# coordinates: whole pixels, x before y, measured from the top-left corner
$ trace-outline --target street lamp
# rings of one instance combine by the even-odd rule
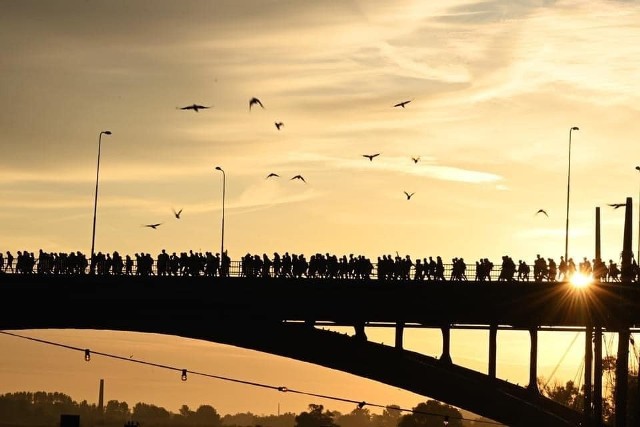
[[[640,204],[639,206],[639,214],[638,233],[638,252],[636,252],[636,262],[639,263],[640,263],[640,217]],[[640,172],[640,166],[636,166],[635,169]],[[639,204],[640,202],[640,189],[639,191]]]
[[[220,255],[222,260],[224,254],[224,233],[225,225],[224,227],[225,209],[225,203],[226,181],[226,175],[224,170],[220,167],[216,165],[215,169],[221,171],[223,176],[222,202],[222,211],[221,234],[221,251]]]
[[[575,126],[570,128],[569,133],[569,141],[568,164],[568,172],[567,191],[566,214],[566,220],[565,243],[565,262],[568,262],[568,244],[569,222],[569,210],[570,190],[570,186],[571,152],[571,141],[572,131],[576,131],[580,129]]]
[[[96,219],[97,205],[98,195],[99,173],[100,164],[101,142],[102,135],[110,135],[113,133],[108,130],[104,131],[101,131],[99,135],[98,148],[96,179],[95,191],[94,200],[93,223],[92,233],[91,256],[90,272],[93,273],[94,269],[94,257],[95,239]]]

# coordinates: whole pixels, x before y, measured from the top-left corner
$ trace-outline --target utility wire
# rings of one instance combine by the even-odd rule
[[[569,352],[579,335],[579,332],[577,332],[573,339],[556,365],[550,375],[543,387],[543,389],[546,389],[549,383],[555,374],[560,365]]]
[[[276,386],[272,385],[211,374],[176,367],[112,354],[46,340],[27,336],[11,332],[0,330],[0,334],[11,336],[40,343],[64,348],[85,353],[85,360],[89,361],[91,355],[98,355],[123,361],[130,362],[176,371],[181,372],[183,381],[187,380],[187,373],[190,374],[237,383],[269,389],[277,391],[297,394],[337,401],[356,404],[359,410],[366,406],[387,409],[392,409],[404,412],[440,417],[447,421],[451,419],[459,419],[465,421],[472,421],[476,423],[490,424],[503,426],[505,424],[489,421],[482,421],[461,417],[457,417],[410,409],[367,402],[363,400],[357,400],[329,395],[320,394],[289,388],[285,386]]]

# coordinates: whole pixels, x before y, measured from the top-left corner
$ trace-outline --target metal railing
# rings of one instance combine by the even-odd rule
[[[537,279],[533,277],[533,265],[527,265],[530,271],[527,275],[520,275],[517,269],[510,274],[504,275],[502,265],[493,266],[489,273],[479,274],[475,263],[467,266],[463,271],[454,268],[454,264],[450,263],[443,264],[439,278],[434,277],[434,272],[430,270],[417,274],[416,265],[411,265],[408,271],[400,272],[401,268],[392,263],[386,267],[387,273],[380,273],[377,263],[372,263],[365,271],[351,266],[347,268],[343,265],[334,266],[331,273],[311,272],[308,265],[295,274],[291,271],[287,273],[277,273],[272,265],[267,268],[248,266],[241,260],[230,260],[227,272],[223,272],[219,265],[208,266],[205,258],[196,258],[178,259],[178,264],[170,261],[161,269],[156,258],[146,262],[146,267],[141,267],[136,259],[132,259],[127,268],[124,260],[120,267],[99,262],[92,269],[90,263],[81,257],[74,260],[58,258],[41,260],[37,258],[26,261],[22,260],[22,265],[3,265],[0,269],[0,274],[72,275],[86,275],[90,274],[118,276],[189,276],[267,278],[279,277],[304,279],[306,278],[345,279],[396,280],[461,282],[465,281],[508,282],[552,282],[568,280],[557,275],[551,278],[545,272]],[[598,281],[609,283],[620,282],[619,275],[606,275]],[[634,273],[632,281],[636,281],[639,275]]]

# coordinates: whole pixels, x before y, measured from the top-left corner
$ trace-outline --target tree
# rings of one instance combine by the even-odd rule
[[[132,408],[132,417],[143,424],[153,425],[158,424],[166,424],[171,418],[171,413],[165,409],[151,404],[147,404],[139,402]]]
[[[234,426],[241,427],[248,426],[265,425],[265,424],[270,426],[271,424],[258,421],[256,416],[249,412],[245,413],[238,413],[234,415],[225,415],[222,419],[222,424],[226,426]]]
[[[129,418],[129,408],[127,403],[123,401],[122,403],[117,400],[109,400],[105,407],[105,416],[108,416],[116,418]]]
[[[295,423],[296,414],[294,413],[289,412],[279,415],[272,415],[262,416],[257,418],[259,424],[263,426],[276,427],[294,427]]]
[[[342,415],[336,417],[336,424],[342,427],[368,427],[371,425],[371,421],[372,417],[369,408],[356,408],[348,414]]]
[[[376,414],[372,414],[372,424],[377,427],[397,427],[402,413],[400,406],[392,404],[387,406],[380,415]]]
[[[583,411],[584,405],[584,392],[576,387],[573,381],[569,380],[565,386],[555,384],[551,386],[547,384],[542,385],[541,392],[542,394],[555,401],[576,411]]]
[[[182,405],[180,409],[179,410],[179,414],[184,417],[187,418],[193,414],[193,413],[187,405]]]
[[[190,420],[193,420],[193,424],[200,426],[213,427],[219,427],[222,425],[220,416],[216,410],[212,406],[208,405],[201,405],[190,418]]]
[[[324,411],[324,405],[309,404],[308,408],[308,412],[303,412],[295,417],[295,427],[339,427],[334,421],[334,413],[328,411]]]
[[[462,427],[462,414],[456,408],[439,402],[434,400],[430,400],[426,402],[418,404],[416,407],[412,408],[413,413],[402,416],[397,427],[442,427],[444,419],[448,420],[448,427]]]

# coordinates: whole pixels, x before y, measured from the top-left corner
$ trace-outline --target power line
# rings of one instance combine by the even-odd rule
[[[573,339],[556,365],[553,370],[543,387],[545,390],[547,386],[551,380],[551,379],[555,374],[560,365],[569,352],[579,335],[579,332],[577,332]]]
[[[7,331],[0,330],[1,334],[23,339],[76,351],[83,352],[85,361],[90,361],[92,355],[96,355],[123,361],[156,367],[169,370],[180,372],[182,381],[187,381],[187,374],[195,375],[257,387],[269,389],[276,391],[303,395],[354,404],[359,410],[366,406],[424,415],[441,417],[446,421],[453,419],[459,419],[465,421],[472,421],[476,423],[480,423],[496,425],[505,425],[501,423],[489,421],[483,421],[461,417],[456,417],[411,409],[373,403],[362,400],[358,400],[329,395],[321,394],[294,389],[284,386],[278,386],[212,374],[151,362],[130,357],[126,357],[65,344],[33,337],[27,336]]]

